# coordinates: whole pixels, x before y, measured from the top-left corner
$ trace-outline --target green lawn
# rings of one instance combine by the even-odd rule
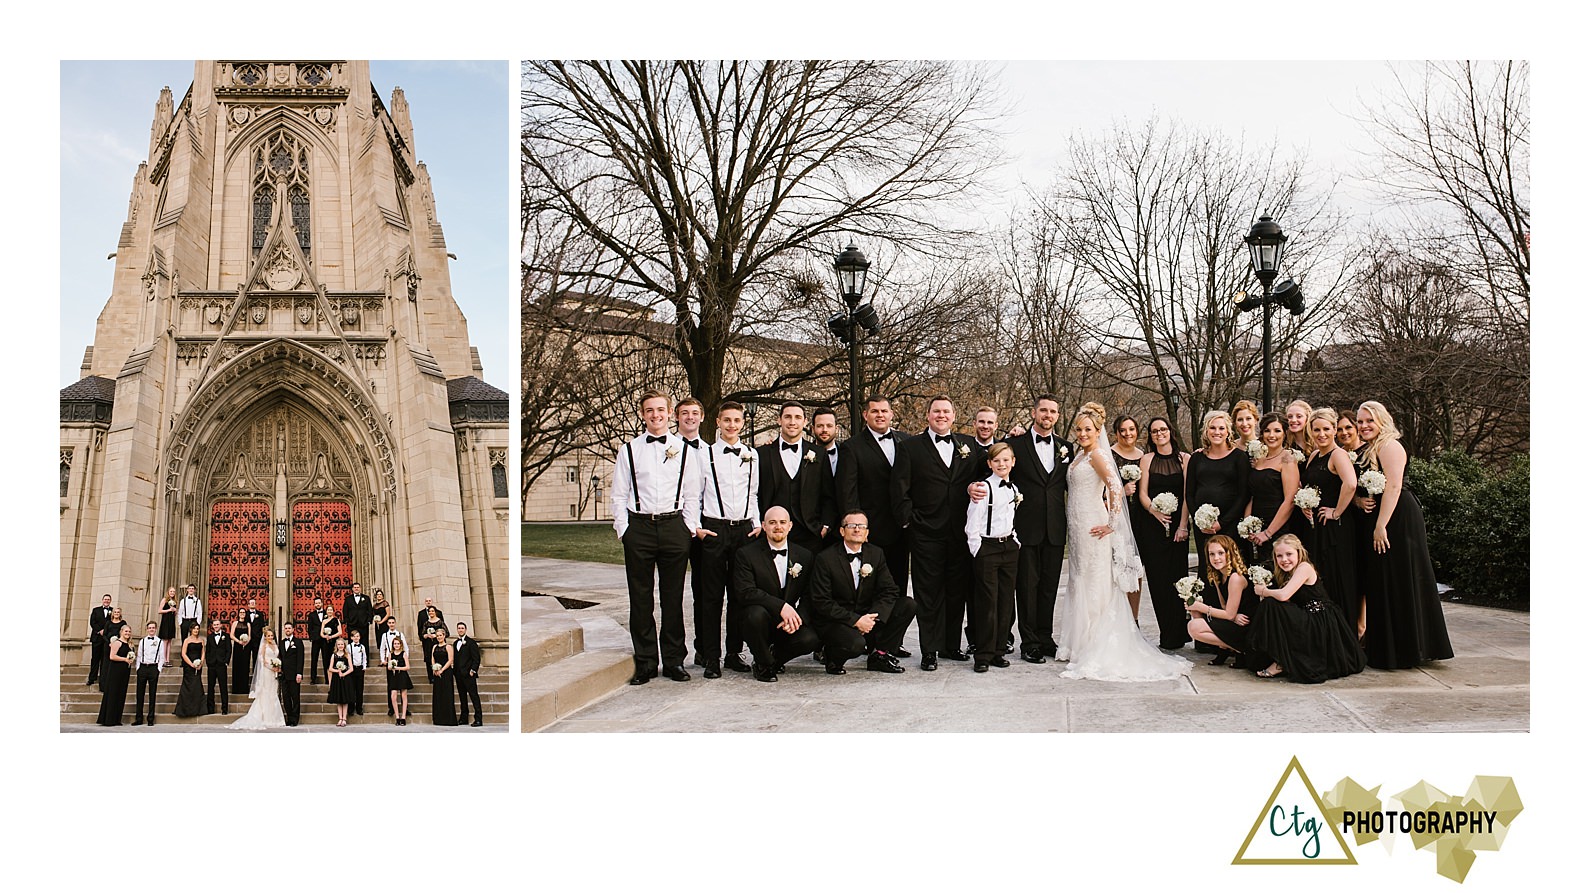
[[[591,561],[623,565],[623,551],[611,524],[606,522],[582,524],[521,523],[521,553],[525,556]]]

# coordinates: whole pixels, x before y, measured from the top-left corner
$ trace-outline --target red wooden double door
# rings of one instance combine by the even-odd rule
[[[211,509],[208,587],[209,609],[212,615],[230,619],[254,597],[262,610],[270,607],[272,528],[270,505],[264,500],[217,501]],[[332,610],[338,612],[354,578],[350,503],[338,500],[305,500],[293,503],[287,546],[290,551],[291,614],[301,636],[308,634],[303,619],[313,611],[313,599],[321,596]]]

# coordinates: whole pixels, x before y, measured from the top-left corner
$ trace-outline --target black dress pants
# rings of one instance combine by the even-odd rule
[[[318,674],[325,670],[329,684],[329,666],[333,648],[329,641],[323,638],[313,638],[311,642],[311,684],[318,684]]]
[[[483,715],[480,697],[478,691],[478,677],[466,672],[456,672],[455,677],[455,683],[460,702],[459,725],[468,725],[471,721],[470,705],[472,701],[475,720],[483,720]]]
[[[637,670],[656,669],[660,658],[664,666],[682,666],[686,655],[683,610],[684,578],[689,557],[691,533],[678,513],[656,518],[631,512],[629,525],[623,539],[626,575],[630,606],[630,629]],[[655,614],[654,585],[656,597],[661,603],[661,639]]]
[[[918,626],[922,652],[942,653],[959,650],[962,623],[971,586],[970,556],[964,535],[958,530],[938,534],[914,530],[910,530],[911,592],[918,604]]]
[[[159,677],[159,668],[154,664],[145,664],[137,668],[137,681],[135,719],[142,717],[149,724],[153,724],[155,719],[155,709],[156,693]],[[147,713],[145,709],[145,696],[147,688],[148,702]]]
[[[1020,548],[1017,560],[1016,587],[1016,614],[1021,654],[1026,655],[1039,654],[1053,657],[1058,652],[1053,636],[1054,617],[1065,548],[1063,544],[1048,544],[1024,545]]]
[[[221,695],[222,714],[229,714],[229,682],[227,676],[228,665],[224,663],[214,664],[207,664],[208,673],[207,694],[207,713],[215,714],[215,696],[218,688]]]
[[[300,718],[300,685],[295,676],[290,676],[284,672],[280,675],[279,688],[279,693],[285,721],[288,726],[297,726]]]
[[[751,521],[728,521],[721,519],[703,518],[703,527],[717,535],[697,540],[692,544],[692,587],[696,662],[704,667],[708,661],[721,661],[724,654],[739,655],[744,644],[737,609],[727,598],[733,557],[740,548],[753,541],[747,536],[754,527]],[[720,633],[725,644],[719,648]]]
[[[802,615],[802,625],[793,635],[776,628],[781,618],[773,615],[762,605],[748,605],[739,610],[744,637],[757,664],[765,667],[774,668],[798,656],[814,651],[822,643],[809,618]]]
[[[837,623],[824,623],[819,626],[818,635],[824,645],[826,663],[840,663],[871,651],[890,651],[899,648],[912,619],[918,616],[918,606],[913,598],[902,596],[895,601],[888,620],[875,624],[871,633],[863,634],[853,626]],[[956,630],[957,639],[959,634],[957,621]]]
[[[988,663],[1003,655],[1006,636],[1014,617],[1018,555],[1022,550],[1014,538],[1008,537],[1001,539],[984,538],[973,561],[975,586],[971,613],[977,618],[973,628],[979,632],[979,640],[974,644],[976,660],[980,663]]]

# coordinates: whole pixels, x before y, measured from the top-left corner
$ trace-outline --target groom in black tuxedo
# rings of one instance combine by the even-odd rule
[[[211,630],[205,651],[205,664],[209,674],[207,690],[207,714],[215,714],[215,695],[218,687],[221,695],[221,713],[226,716],[229,712],[227,671],[232,652],[232,644],[229,635],[223,630],[220,619],[211,619]],[[244,659],[240,649],[239,660]]]
[[[1017,458],[1009,477],[1025,498],[1015,511],[1015,533],[1021,545],[1017,566],[1016,615],[1021,657],[1026,662],[1039,664],[1058,653],[1053,636],[1054,615],[1067,537],[1067,474],[1076,449],[1057,430],[1060,414],[1058,399],[1052,394],[1041,394],[1033,401],[1031,431],[1005,439]]]
[[[973,438],[950,431],[956,418],[953,403],[948,396],[938,395],[929,402],[927,431],[900,444],[893,474],[895,516],[905,527],[910,542],[912,591],[919,606],[918,626],[922,650],[921,667],[924,671],[936,671],[938,656],[962,662],[970,658],[960,647],[962,621],[971,589],[971,558],[964,531],[969,500],[968,487],[983,476],[987,468],[984,453]]]
[[[855,511],[842,517],[841,542],[815,557],[810,593],[810,613],[824,646],[826,669],[832,676],[845,674],[844,661],[867,652],[869,670],[899,674],[904,671],[893,655],[917,611],[914,600],[901,594],[890,573],[882,549],[867,543],[868,525],[866,515]]]
[[[784,663],[796,656],[814,651],[821,642],[808,617],[800,612],[814,563],[812,552],[788,541],[791,522],[787,510],[780,506],[768,508],[762,519],[763,539],[746,544],[734,553],[730,599],[740,613],[742,631],[753,657],[753,678],[761,682],[775,682]]]
[[[293,727],[298,725],[300,714],[300,689],[303,679],[302,673],[305,656],[302,641],[295,638],[294,623],[288,622],[283,624],[282,633],[282,641],[278,655],[281,665],[279,673],[279,690],[286,726]]]

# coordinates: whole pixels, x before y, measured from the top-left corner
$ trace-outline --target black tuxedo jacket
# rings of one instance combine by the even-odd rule
[[[756,605],[763,607],[775,618],[779,617],[785,604],[795,607],[802,606],[814,568],[813,552],[786,540],[788,566],[801,565],[801,572],[788,578],[782,587],[771,549],[764,537],[737,550],[733,559],[730,598],[732,603],[743,606]]]
[[[773,442],[756,448],[760,465],[758,488],[759,510],[763,515],[770,506],[779,505],[789,511],[793,525],[813,537],[820,537],[823,526],[832,527],[837,525],[833,478],[825,452],[814,440],[802,439],[796,476],[792,479],[786,471],[780,453],[782,440],[776,437]],[[805,458],[810,453],[816,454],[810,462]]]
[[[1066,503],[1068,470],[1077,453],[1075,445],[1062,440],[1055,434],[1056,451],[1054,472],[1046,472],[1038,456],[1030,431],[1021,435],[1007,438],[1004,442],[1011,446],[1015,459],[1010,478],[1024,496],[1015,513],[1015,531],[1023,546],[1050,545],[1064,545],[1067,537]],[[1064,456],[1058,455],[1062,447],[1065,452]]]
[[[472,638],[467,638],[454,643],[454,669],[459,676],[466,675],[473,671],[478,674],[481,664],[481,652],[478,642]]]
[[[862,565],[871,565],[871,574],[861,578],[859,588],[852,583],[851,564],[845,546],[842,542],[824,550],[815,557],[809,594],[811,614],[818,620],[852,626],[864,614],[877,612],[879,622],[887,621],[900,594],[899,590],[889,571],[885,554],[880,547],[867,543],[862,546]]]
[[[894,469],[889,463],[874,433],[870,429],[848,439],[840,445],[837,487],[840,519],[851,510],[866,513],[870,529],[868,542],[884,547],[891,546],[901,538],[901,524],[895,513]],[[898,431],[891,431],[888,436],[895,444],[897,463],[904,438]]]
[[[367,627],[373,619],[373,608],[369,596],[361,595],[357,604],[355,603],[354,596],[351,594],[345,597],[342,614],[343,622],[352,627]]]
[[[232,646],[231,637],[224,629],[220,635],[221,643],[216,643],[216,636],[212,633],[206,633],[205,664],[214,667],[219,666],[224,668],[230,661]]]
[[[255,611],[246,617],[250,638],[249,646],[250,650],[257,649],[262,638],[266,622],[265,612]]]
[[[323,608],[309,613],[307,625],[308,639],[312,644],[324,641],[321,631],[323,625],[331,612],[327,609]]]
[[[92,640],[98,644],[104,644],[108,641],[105,633],[114,609],[98,606],[91,610],[89,622]]]
[[[913,529],[935,535],[960,536],[964,528],[969,500],[967,485],[988,475],[984,449],[970,436],[955,433],[950,465],[946,468],[938,453],[930,431],[907,439],[898,445],[893,477],[895,517],[903,524]],[[967,455],[961,455],[963,446]]]
[[[287,649],[285,638],[278,647],[278,658],[281,662],[281,680],[284,684],[289,683],[296,684],[295,677],[303,673],[304,653],[308,643],[302,639],[294,638],[294,645],[291,649]]]

